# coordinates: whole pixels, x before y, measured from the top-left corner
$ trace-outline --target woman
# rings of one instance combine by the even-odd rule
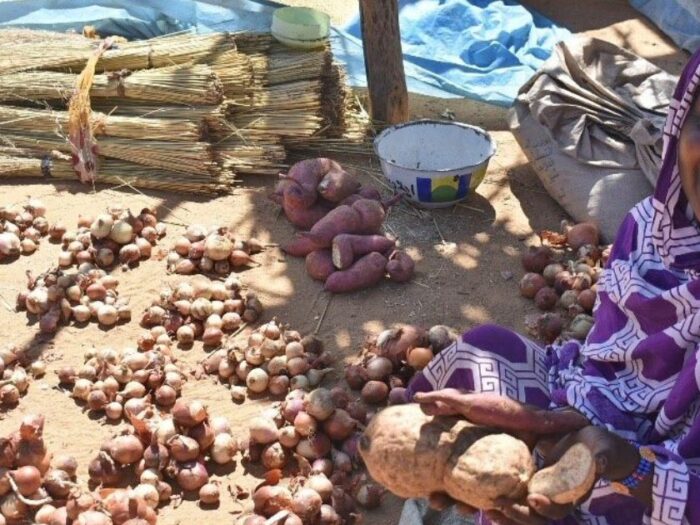
[[[427,413],[457,414],[474,419],[482,395],[501,395],[509,399],[504,410],[527,411],[529,426],[515,425],[505,416],[503,429],[539,444],[536,450],[544,455],[544,464],[554,462],[571,443],[582,440],[595,453],[598,478],[594,490],[575,507],[557,506],[543,496],[532,494],[524,501],[500,501],[498,510],[479,516],[477,521],[512,524],[579,523],[620,525],[700,523],[700,51],[687,64],[677,87],[664,130],[664,159],[654,195],[634,207],[621,225],[609,262],[599,282],[594,326],[585,343],[569,342],[562,346],[543,348],[501,327],[483,326],[464,334],[459,343],[440,353],[409,387],[409,397],[422,404]],[[430,498],[434,506],[445,505],[446,495],[437,494]]]

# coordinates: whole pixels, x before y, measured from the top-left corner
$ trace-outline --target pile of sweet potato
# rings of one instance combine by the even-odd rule
[[[396,242],[380,233],[388,207],[397,202],[397,197],[383,203],[378,189],[368,186],[362,186],[354,176],[346,171],[335,161],[325,158],[303,160],[292,166],[287,174],[280,174],[281,179],[270,198],[282,206],[286,216],[294,226],[302,230],[292,241],[282,245],[282,249],[289,255],[306,258],[307,273],[314,279],[325,282],[325,290],[335,293],[351,292],[376,285],[388,275],[394,282],[407,282],[412,278],[414,271],[414,262],[408,254],[396,249]]]

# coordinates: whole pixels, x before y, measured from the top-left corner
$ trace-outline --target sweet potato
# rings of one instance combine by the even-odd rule
[[[353,204],[352,206],[358,213],[360,217],[360,223],[358,227],[357,233],[366,234],[372,234],[376,233],[380,230],[386,215],[384,207],[380,202],[368,199],[361,199]]]
[[[325,282],[330,275],[335,272],[332,260],[330,249],[321,249],[310,252],[306,257],[305,264],[307,273],[315,280]]]
[[[294,240],[281,244],[280,248],[289,255],[296,257],[305,257],[313,251],[320,249],[311,239],[304,237],[296,237]]]
[[[325,286],[325,290],[335,293],[342,293],[355,291],[367,288],[375,285],[383,279],[385,274],[385,268],[387,260],[385,256],[377,252],[373,252],[362,257],[347,270],[337,271],[330,275],[326,281]]]
[[[360,256],[373,252],[385,253],[394,248],[396,242],[386,237],[379,235],[368,235],[368,236],[348,234],[340,234],[335,237],[332,242],[332,252],[333,262],[336,268],[343,270],[351,266],[356,259]]]
[[[457,417],[432,417],[425,414],[416,403],[387,407],[373,417],[360,439],[358,450],[372,478],[395,494],[403,498],[424,498],[433,493],[443,491],[443,477],[456,442],[463,441],[467,445],[488,434],[488,430],[482,427],[473,426],[465,420]]]
[[[286,179],[284,179],[279,181],[276,185],[274,190],[268,197],[268,198],[279,205],[283,205],[284,199],[284,191],[287,186],[290,185],[291,181]]]
[[[545,495],[553,502],[559,504],[565,504],[574,503],[583,497],[593,486],[596,476],[596,467],[595,460],[590,450],[582,443],[576,443],[563,454],[556,463],[535,473],[528,484],[529,493]]]
[[[290,180],[283,190],[283,206],[285,210],[289,208],[297,208],[306,209],[312,206],[317,200],[318,196],[315,191],[312,192],[305,189],[299,184]]]
[[[340,204],[351,205],[355,202],[362,199],[366,199],[375,200],[381,202],[382,198],[381,194],[375,187],[371,186],[361,186],[355,193],[347,197],[340,202]]]
[[[507,434],[493,434],[481,438],[466,447],[459,443],[452,447],[452,453],[443,477],[444,491],[455,500],[463,502],[477,509],[488,510],[496,507],[496,500],[506,497],[517,501],[527,494],[527,483],[535,470],[535,465],[527,445],[522,441]]]
[[[300,229],[309,230],[329,213],[329,209],[317,203],[307,209],[290,207],[288,208],[284,208],[285,214],[289,221],[295,226]]]
[[[360,216],[354,208],[349,206],[339,206],[329,212],[311,228],[309,232],[302,234],[312,240],[318,245],[324,247],[329,247],[336,236],[342,233],[355,233],[359,228]]]
[[[286,175],[279,176],[293,180],[302,186],[307,192],[316,192],[318,185],[326,173],[332,168],[335,163],[331,160],[326,158],[313,158],[300,161],[291,166],[290,169]]]
[[[415,263],[409,255],[403,252],[397,250],[392,253],[389,258],[386,269],[390,279],[395,282],[404,283],[410,281],[414,274]]]
[[[319,194],[329,201],[339,203],[360,189],[360,184],[354,176],[342,169],[339,164],[334,162],[332,167],[323,177],[317,187]]]

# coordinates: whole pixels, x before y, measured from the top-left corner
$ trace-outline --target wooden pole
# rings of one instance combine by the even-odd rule
[[[398,0],[360,0],[360,9],[363,46],[372,120],[391,125],[407,121],[409,117],[408,97],[403,62],[398,13]]]

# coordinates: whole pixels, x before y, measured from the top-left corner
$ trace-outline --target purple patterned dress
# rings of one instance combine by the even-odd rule
[[[590,497],[564,522],[608,525],[665,524],[700,524],[700,228],[681,188],[677,159],[679,134],[700,83],[700,50],[691,58],[677,86],[664,131],[664,158],[655,194],[632,209],[621,226],[608,265],[599,282],[599,295],[594,314],[596,322],[584,345],[576,342],[543,348],[507,329],[486,325],[465,333],[459,342],[439,354],[409,386],[409,398],[416,392],[452,387],[500,394],[544,408],[573,407],[588,417],[591,422],[641,444],[650,445],[658,456],[653,475],[653,508],[646,508],[636,499],[613,492],[607,481],[599,481]]]

